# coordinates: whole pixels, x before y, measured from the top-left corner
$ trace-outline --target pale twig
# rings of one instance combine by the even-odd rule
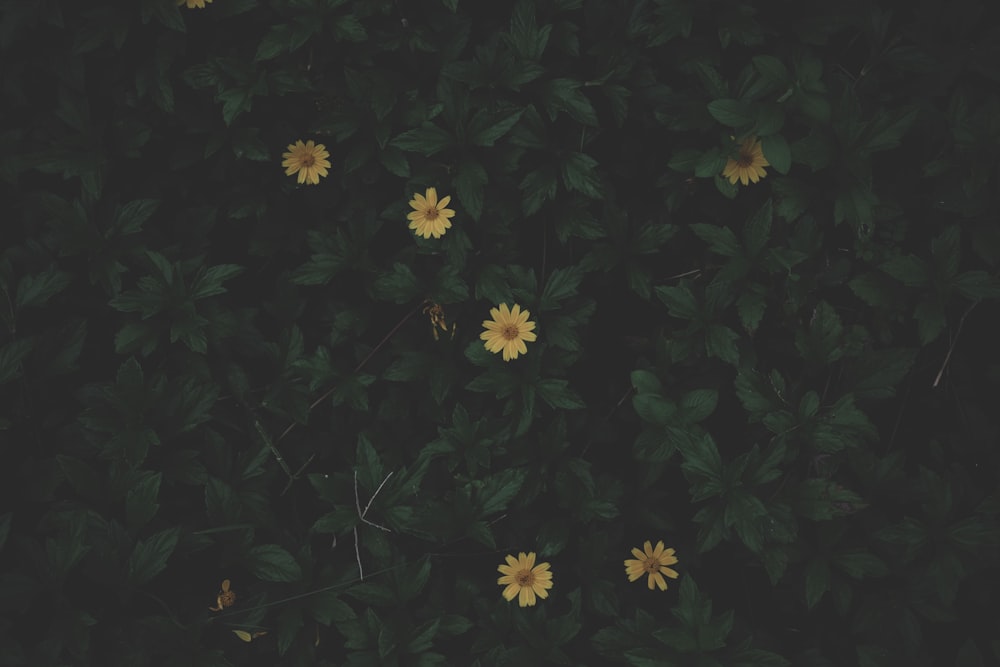
[[[357,374],[383,345],[391,338],[400,327],[422,308],[423,301],[418,306],[401,319],[355,368],[352,374]],[[310,412],[332,394],[337,389],[336,385],[311,404],[308,411]],[[281,434],[277,439],[279,442],[298,425],[293,421]]]
[[[605,416],[602,423],[609,421],[615,412],[634,391],[634,388],[630,386],[617,402]],[[594,442],[593,432],[592,432],[580,455],[581,457],[586,454],[589,448]]]
[[[358,472],[355,468],[354,475],[354,487],[357,513],[360,521],[366,524],[380,529],[386,532],[391,532],[391,530],[385,527],[370,521],[365,518],[368,510],[374,500],[393,473],[392,471],[385,477],[372,496],[363,510],[361,509],[358,482]],[[353,529],[356,557],[359,568],[359,575],[362,580],[364,579],[362,562],[360,557],[358,525],[355,525]]]
[[[966,310],[961,317],[954,336],[947,352],[946,356],[938,373],[931,387],[937,387],[949,362],[963,327],[965,321],[967,317],[973,309],[979,302],[975,300]]]
[[[668,280],[672,280],[682,278],[691,275],[701,274],[701,269],[694,269],[680,274],[673,275],[665,279]]]
[[[393,472],[390,472],[382,481],[363,510],[361,510],[358,489],[358,473],[355,469],[355,492],[357,512],[360,520],[369,525],[380,529],[386,532],[392,532],[388,528],[372,522],[366,519],[366,514],[372,503],[390,477],[392,476]]]
[[[286,485],[281,494],[283,497],[291,487],[294,481],[300,477],[302,473],[315,458],[317,453],[313,452],[307,460],[294,474],[288,481]]]
[[[393,472],[390,472],[382,481],[369,501],[366,505],[364,510],[360,517],[362,521],[363,521],[369,525],[379,528],[386,532],[391,532],[389,529],[369,521],[365,517],[372,503],[390,477],[392,476]]]
[[[359,544],[359,539],[357,525],[355,525],[353,529],[354,539],[354,544],[356,555],[357,562],[359,567],[359,579],[363,580],[364,578],[362,562],[360,557]]]
[[[279,465],[291,482],[294,478],[289,468],[282,455],[275,445],[274,445],[258,420],[254,419],[253,424],[258,434],[265,443],[271,450]]]

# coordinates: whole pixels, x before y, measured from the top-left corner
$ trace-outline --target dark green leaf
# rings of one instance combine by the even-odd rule
[[[702,421],[714,412],[716,406],[718,401],[718,394],[717,390],[711,389],[699,389],[684,394],[680,402],[680,414],[685,423],[694,423]]]
[[[706,329],[705,333],[706,339],[706,352],[710,357],[714,357],[732,365],[737,365],[739,361],[739,353],[735,343],[739,338],[738,334],[726,326],[720,325],[709,325]]]
[[[761,147],[763,155],[772,167],[780,174],[787,174],[791,167],[791,151],[784,137],[778,134],[770,134],[761,138]]]
[[[255,57],[256,61],[268,60],[284,53],[290,53],[295,51],[305,44],[311,36],[321,29],[322,24],[300,18],[289,24],[283,24],[273,25],[260,42]]]
[[[483,190],[488,181],[487,172],[479,162],[469,159],[459,163],[454,181],[459,202],[473,220],[479,220],[483,207]]]
[[[684,461],[681,467],[685,474],[709,481],[721,481],[724,475],[722,460],[714,440],[709,435],[705,435],[699,440],[681,444],[680,448]]]
[[[701,154],[695,165],[695,176],[700,177],[714,177],[719,175],[727,164],[727,156],[717,147],[711,148]]]
[[[828,520],[838,516],[842,516],[853,513],[865,506],[860,496],[826,479],[808,479],[798,484],[792,493],[792,505],[796,512],[802,516],[817,521]]]
[[[740,254],[740,249],[738,240],[735,234],[727,227],[701,223],[694,223],[688,226],[699,238],[708,243],[711,250],[717,254],[728,257],[732,257]]]
[[[380,162],[388,171],[394,175],[405,178],[410,176],[410,168],[409,163],[404,153],[397,147],[387,145],[378,152],[378,158]]]
[[[129,202],[116,210],[114,225],[121,235],[125,235],[139,232],[146,221],[155,213],[159,206],[159,200],[147,199],[141,199]]]
[[[226,289],[221,284],[240,274],[245,270],[242,266],[230,264],[223,264],[210,267],[198,276],[191,286],[190,291],[192,299],[200,299],[225,293]]]
[[[583,153],[573,152],[568,152],[563,155],[563,160],[560,165],[560,171],[563,181],[568,189],[580,192],[592,198],[600,198],[602,193],[600,180],[596,172],[598,164],[595,159]]]
[[[811,609],[819,602],[823,595],[830,588],[830,568],[826,561],[816,559],[809,562],[805,569],[806,589],[806,599],[807,609]]]
[[[520,189],[523,195],[522,209],[526,215],[531,215],[537,212],[544,203],[555,198],[557,190],[557,181],[555,172],[551,169],[543,168],[536,170],[530,171],[521,182]]]
[[[732,99],[718,99],[708,103],[708,111],[716,120],[724,125],[735,128],[747,125],[753,122],[752,116],[746,104],[740,101]]]
[[[655,289],[656,294],[667,307],[671,315],[679,319],[694,320],[698,318],[700,314],[698,305],[694,296],[688,288],[679,286],[660,286]]]
[[[489,476],[475,494],[480,517],[486,517],[505,510],[512,499],[517,495],[524,483],[527,475],[526,468],[510,468],[494,475]]]
[[[279,582],[296,582],[302,579],[302,570],[300,565],[289,552],[277,545],[271,544],[254,546],[247,552],[245,563],[247,568],[251,574],[264,581]]]
[[[788,86],[791,82],[791,75],[787,68],[778,58],[768,55],[757,55],[752,58],[753,65],[762,77],[774,86],[780,88]]]
[[[579,90],[582,84],[578,81],[566,78],[557,78],[546,83],[544,87],[543,99],[551,120],[555,120],[560,111],[565,113],[581,124],[597,127],[597,116],[589,99]]]
[[[162,472],[144,474],[142,479],[130,488],[126,496],[126,521],[128,528],[132,531],[136,531],[142,527],[154,517],[159,508],[157,500],[162,479]]]
[[[166,568],[168,559],[176,548],[180,533],[180,528],[176,527],[163,530],[144,540],[137,542],[128,560],[128,571],[129,581],[135,586],[140,586],[149,581]]]
[[[541,398],[551,407],[558,409],[581,409],[586,407],[576,392],[569,388],[567,380],[559,379],[543,379],[538,381],[536,387],[538,395]]]
[[[42,306],[53,296],[67,287],[72,281],[71,274],[53,268],[39,274],[23,276],[18,284],[15,304],[19,308],[29,306]]]
[[[390,144],[405,151],[417,152],[429,157],[442,151],[454,144],[454,137],[444,130],[430,122],[426,122],[420,127],[412,129],[401,134],[391,141]]]
[[[974,300],[983,299],[995,299],[1000,298],[1000,279],[980,270],[971,270],[958,275],[954,279],[952,284],[955,290],[967,298]]]
[[[540,301],[547,306],[543,309],[559,308],[559,302],[577,294],[577,289],[583,278],[584,274],[577,266],[555,269],[550,275],[543,290]]]
[[[883,271],[904,284],[911,287],[919,287],[928,284],[930,279],[929,270],[925,262],[913,255],[899,255],[882,263],[880,267]]]
[[[22,368],[21,363],[34,346],[34,341],[29,338],[21,338],[12,341],[0,348],[0,385],[10,381],[20,376],[22,372]]]
[[[839,552],[832,557],[831,564],[853,578],[860,579],[868,577],[882,577],[888,573],[888,567],[880,558],[864,549],[855,549],[855,550]]]
[[[340,39],[350,42],[359,43],[364,41],[368,38],[368,33],[356,15],[352,13],[347,13],[338,18],[334,25],[334,33]]]
[[[488,147],[493,146],[495,142],[509,131],[517,122],[525,111],[523,109],[510,110],[499,113],[481,109],[471,118],[467,132],[473,145]]]
[[[737,310],[742,324],[747,333],[752,334],[757,329],[766,309],[765,291],[758,285],[752,284],[747,292],[743,292],[737,300]]]
[[[406,303],[418,298],[420,289],[417,279],[407,264],[395,262],[391,272],[382,273],[373,283],[372,290],[375,297],[380,300],[398,303]]]
[[[982,518],[978,516],[973,516],[961,520],[949,528],[948,533],[951,542],[972,553],[979,553],[982,549],[994,548],[1000,544],[1000,528],[995,521]]]

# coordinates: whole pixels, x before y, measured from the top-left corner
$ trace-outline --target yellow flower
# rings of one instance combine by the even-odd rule
[[[549,562],[534,565],[536,556],[534,552],[526,553],[520,552],[516,560],[512,554],[505,557],[506,563],[498,566],[498,571],[504,575],[498,578],[497,583],[506,586],[501,595],[509,602],[518,597],[520,607],[536,605],[536,595],[543,599],[548,597],[547,589],[551,589],[553,585]]]
[[[756,184],[762,178],[766,176],[766,172],[763,167],[770,165],[763,153],[760,141],[755,137],[749,137],[740,144],[736,158],[729,158],[721,176],[728,179],[731,184],[735,184],[738,179],[745,186],[751,181]]]
[[[215,607],[210,607],[210,611],[220,611],[224,608],[231,607],[235,603],[236,595],[230,588],[231,583],[228,578],[221,583],[221,589],[218,594],[217,599],[217,603]]]
[[[435,187],[426,188],[425,195],[414,193],[414,198],[408,202],[414,210],[407,215],[409,229],[415,230],[416,234],[426,239],[431,237],[440,238],[451,225],[450,219],[456,214],[454,210],[445,208],[450,201],[451,197],[446,195],[439,202]]]
[[[631,552],[637,560],[629,559],[624,560],[626,574],[630,582],[634,582],[644,574],[648,574],[648,589],[653,590],[654,584],[659,587],[661,591],[665,591],[668,587],[663,575],[675,580],[680,575],[676,571],[666,566],[676,564],[679,560],[674,556],[675,550],[672,548],[664,550],[664,545],[663,541],[658,541],[655,550],[647,539],[644,544],[644,552],[634,547]]]
[[[493,353],[502,352],[504,361],[509,361],[517,358],[519,354],[526,354],[527,348],[524,341],[531,342],[536,340],[536,335],[533,331],[537,323],[528,320],[530,313],[526,310],[520,310],[519,304],[514,304],[513,309],[509,311],[506,303],[501,303],[499,309],[493,308],[489,311],[493,319],[482,321],[486,331],[481,333],[480,338],[485,341],[484,345],[487,350]]]
[[[186,4],[187,8],[196,8],[203,9],[206,7],[206,3],[210,4],[214,0],[178,0],[177,3],[178,6]]]
[[[316,144],[311,140],[304,144],[301,140],[297,140],[295,144],[288,144],[288,152],[283,153],[284,160],[281,165],[286,168],[285,175],[292,175],[298,173],[298,183],[318,184],[321,176],[325,178],[331,165],[327,159],[330,155],[323,144]]]

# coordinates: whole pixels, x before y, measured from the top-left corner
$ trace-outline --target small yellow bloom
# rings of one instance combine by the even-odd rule
[[[250,642],[258,637],[267,635],[269,633],[266,631],[259,631],[251,633],[246,631],[240,630],[233,630],[233,633],[244,642]]]
[[[177,3],[178,6],[185,5],[186,3],[187,8],[196,8],[203,9],[206,7],[206,3],[210,4],[214,0],[178,0]]]
[[[762,178],[766,176],[765,166],[771,166],[763,154],[761,143],[756,137],[748,137],[740,144],[736,158],[730,157],[721,175],[728,179],[731,184],[735,184],[738,179],[745,186],[751,181],[756,184]]]
[[[435,187],[426,188],[425,195],[414,193],[414,198],[408,202],[413,210],[406,216],[409,221],[408,227],[424,238],[440,238],[452,225],[450,220],[455,214],[454,210],[445,208],[452,198],[446,195],[439,202]]]
[[[327,159],[330,155],[324,144],[315,144],[312,139],[304,144],[301,140],[297,140],[295,144],[288,144],[288,152],[283,153],[284,160],[281,165],[286,168],[285,175],[292,175],[298,173],[298,183],[318,184],[320,177],[326,177],[331,164]]]
[[[676,551],[672,548],[664,550],[664,543],[660,540],[653,549],[651,542],[647,540],[644,544],[644,552],[634,547],[631,552],[636,559],[628,559],[624,561],[626,573],[630,582],[634,582],[645,574],[648,575],[648,589],[653,590],[655,584],[661,591],[665,591],[668,587],[663,575],[673,579],[678,578],[679,573],[667,566],[675,564],[679,561],[674,555]]]
[[[499,309],[493,308],[489,311],[493,319],[482,321],[486,331],[481,333],[480,338],[485,341],[484,345],[487,350],[493,353],[502,352],[504,361],[509,361],[517,358],[519,354],[526,354],[527,350],[525,343],[535,341],[537,337],[533,331],[537,323],[527,320],[531,313],[526,310],[521,310],[519,304],[514,304],[513,309],[509,310],[506,303],[501,303]]]
[[[544,599],[548,597],[548,591],[553,585],[549,562],[535,565],[536,554],[532,552],[527,554],[520,552],[516,560],[512,554],[505,557],[506,563],[498,566],[498,571],[504,575],[498,578],[497,583],[506,586],[501,595],[509,602],[518,597],[519,607],[532,606],[536,605],[536,596]]]
[[[231,607],[235,603],[236,597],[235,592],[230,589],[231,583],[228,578],[221,583],[221,589],[218,594],[217,599],[217,603],[215,607],[208,607],[212,611],[220,611],[224,608]]]

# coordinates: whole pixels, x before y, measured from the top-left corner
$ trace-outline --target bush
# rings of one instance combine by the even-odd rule
[[[0,186],[6,214],[0,245],[0,416],[6,513],[0,516],[0,665],[594,665],[807,666],[984,665],[1000,659],[995,598],[1000,595],[998,277],[999,35],[984,3],[921,4],[890,12],[887,3],[751,3],[744,0],[522,0],[490,3],[453,0],[141,0],[136,3],[2,0],[0,45],[3,70]]]

